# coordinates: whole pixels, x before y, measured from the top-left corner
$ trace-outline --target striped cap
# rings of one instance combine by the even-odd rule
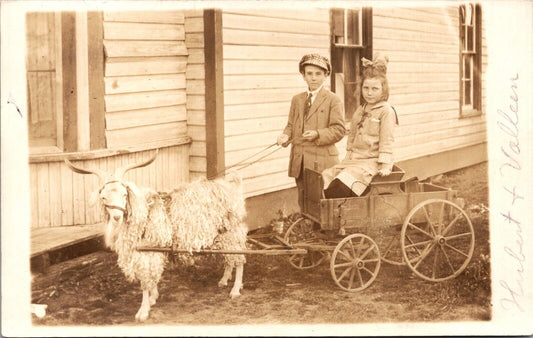
[[[330,75],[331,69],[331,65],[328,59],[328,58],[322,56],[318,54],[308,54],[303,56],[299,63],[299,71],[303,74],[305,65],[313,65],[321,68],[325,70],[326,76]]]

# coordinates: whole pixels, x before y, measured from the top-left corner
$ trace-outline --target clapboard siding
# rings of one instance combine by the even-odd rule
[[[185,89],[186,87],[185,73],[178,73],[176,74],[144,75],[140,76],[107,77],[105,80],[105,89],[106,93],[111,94],[139,92],[159,90]]]
[[[296,63],[301,56],[307,53],[311,50],[314,52],[324,54],[329,53],[328,43],[329,39],[322,39],[323,45],[318,44],[310,47],[288,46],[268,46],[248,45],[244,46],[240,45],[224,45],[223,51],[224,55],[224,59],[231,60],[237,59],[238,60],[244,59],[249,60],[281,60],[292,61],[296,58]]]
[[[96,175],[83,175],[74,173],[62,162],[47,162],[43,163],[30,163],[30,184],[35,188],[30,190],[31,215],[31,227],[48,227],[93,224],[103,221],[98,203],[94,205],[90,204],[92,196],[99,188],[99,183]],[[123,179],[136,183],[137,185],[149,187],[158,191],[169,191],[182,182],[187,182],[189,178],[188,165],[188,145],[161,148],[155,161],[146,167],[130,170]],[[133,163],[138,163],[148,159],[153,155],[153,150],[132,153],[81,161],[72,161],[77,165],[87,168],[97,168],[110,172],[114,172],[115,168]]]
[[[204,22],[202,10],[190,10],[185,12],[185,41],[188,51],[188,61],[186,71],[187,119],[188,134],[192,140],[189,153],[190,175],[191,179],[195,179],[206,175],[206,138],[205,83],[205,63],[204,40]]]
[[[185,105],[176,105],[178,106],[173,106],[133,110],[113,112],[106,115],[106,122],[107,130],[111,130],[144,126],[161,124],[173,122],[178,122],[186,120],[187,116]]]
[[[179,40],[183,41],[185,37],[184,34],[184,26],[175,24],[163,24],[141,23],[113,22],[104,22],[104,30],[106,34],[105,38],[109,40]]]
[[[299,90],[306,84],[301,77],[296,76],[293,74],[273,74],[271,75],[265,75],[258,78],[254,75],[226,75],[224,78],[224,86],[225,90],[261,89],[286,88],[298,88],[295,90]]]
[[[238,29],[223,29],[224,43],[228,45],[241,45],[245,44],[251,46],[281,46],[314,48],[317,45],[325,45],[329,44],[329,34],[317,35],[300,34],[264,31],[253,31]]]
[[[169,74],[184,73],[187,66],[187,56],[176,56],[174,57],[156,57],[144,58],[140,57],[120,58],[106,58],[105,77],[116,76],[148,75],[161,74]]]
[[[245,9],[239,10],[233,9],[223,12],[223,30],[224,107],[226,167],[239,162],[253,155],[272,144],[283,129],[287,121],[290,103],[293,96],[305,90],[305,84],[298,72],[298,62],[304,54],[315,52],[329,57],[329,9],[293,10],[269,10]],[[250,165],[240,171],[243,178],[245,195],[251,196],[286,188],[294,185],[293,179],[287,177],[288,149],[276,152],[256,163]],[[254,161],[276,149],[272,147],[249,160]]]
[[[273,16],[269,17],[263,17],[258,15],[253,12],[243,11],[238,14],[233,14],[228,12],[224,12],[223,19],[223,24],[224,28],[243,29],[253,31],[286,32],[284,33],[300,33],[314,35],[320,35],[329,34],[329,14],[327,9],[322,10],[318,9],[311,9],[306,11],[293,11],[294,16],[281,18]],[[316,17],[320,17],[320,21],[308,21],[303,13],[310,13],[313,11]]]
[[[143,57],[166,56],[187,55],[187,50],[184,41],[134,41],[128,40],[124,41],[110,40],[105,40],[104,43],[107,57]]]
[[[104,11],[104,21],[111,22],[130,22],[137,23],[142,22],[146,23],[177,24],[183,24],[185,15],[183,11],[133,11]]]
[[[231,14],[249,16],[253,16],[258,18],[287,19],[292,21],[297,20],[303,20],[307,22],[312,21],[323,23],[328,23],[329,18],[325,16],[323,11],[318,11],[302,10],[302,8],[289,8],[286,6],[278,6],[274,3],[269,3],[266,7],[258,8],[247,8],[243,9],[235,8],[228,8],[224,13]]]
[[[373,8],[373,43],[374,53],[381,52],[389,56],[388,76],[390,88],[389,102],[397,109],[400,123],[395,132],[394,156],[396,161],[412,159],[444,151],[456,149],[486,141],[485,111],[481,116],[461,119],[459,109],[460,105],[459,66],[459,21],[457,5],[438,8]],[[486,54],[484,50],[483,63],[486,64]]]
[[[280,125],[286,124],[287,120],[287,116],[276,116],[272,117],[264,117],[260,119],[251,119],[232,121],[232,123],[226,123],[225,134],[227,136],[244,135],[249,134],[253,134],[257,132],[257,130],[270,131],[279,131]]]
[[[110,112],[128,110],[169,106],[186,103],[186,94],[184,89],[182,90],[160,91],[139,92],[107,95],[105,96],[106,112]]]
[[[185,42],[185,16],[183,11],[142,11],[116,12],[104,11],[103,31],[105,54],[105,89],[106,131],[105,131],[107,147],[112,149],[133,146],[141,143],[164,142],[187,135],[186,94],[186,78],[188,51]]]
[[[302,91],[301,88],[295,87],[291,88],[258,89],[229,90],[225,91],[224,101],[226,106],[233,105],[253,104],[262,103],[290,102],[293,96],[297,93]]]
[[[280,116],[288,118],[288,112],[290,108],[290,100],[285,102],[264,103],[254,104],[241,105],[225,106],[225,120],[228,121],[233,120],[250,119],[254,119],[258,116],[270,116],[268,117]]]
[[[297,68],[299,59],[295,58],[294,60],[244,60],[246,59],[238,60],[232,60],[224,59],[223,66],[225,75],[257,75],[259,76],[277,74],[293,74],[298,77]],[[265,55],[265,57],[270,57],[269,55]],[[320,51],[314,50],[315,53]]]
[[[177,122],[174,122],[162,124],[151,125],[147,125],[136,127],[110,130],[106,130],[106,135],[107,143],[109,148],[116,149],[140,143],[147,143],[161,141],[168,141],[179,138],[187,133],[187,126],[186,121],[181,121]]]

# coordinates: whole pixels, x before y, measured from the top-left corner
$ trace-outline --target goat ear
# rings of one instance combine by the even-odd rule
[[[148,208],[143,194],[135,185],[131,184],[125,184],[128,193],[127,211],[128,218],[136,223],[142,222],[146,220],[148,216]]]

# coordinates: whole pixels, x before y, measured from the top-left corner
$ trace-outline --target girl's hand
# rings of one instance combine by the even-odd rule
[[[393,165],[392,163],[381,163],[379,164],[378,173],[382,176],[387,176],[391,174]]]
[[[344,159],[344,161],[347,161],[351,160],[352,151],[347,151],[346,155]]]

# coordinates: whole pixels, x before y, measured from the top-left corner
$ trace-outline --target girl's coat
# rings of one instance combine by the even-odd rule
[[[393,109],[387,101],[381,101],[372,106],[364,105],[359,107],[356,111],[352,119],[347,144],[347,154],[342,163],[324,171],[323,174],[325,189],[336,177],[340,180],[359,196],[366,188],[370,184],[371,178],[377,174],[379,163],[385,163],[389,164],[393,163],[392,155],[394,138],[393,132],[396,121],[396,115]]]

